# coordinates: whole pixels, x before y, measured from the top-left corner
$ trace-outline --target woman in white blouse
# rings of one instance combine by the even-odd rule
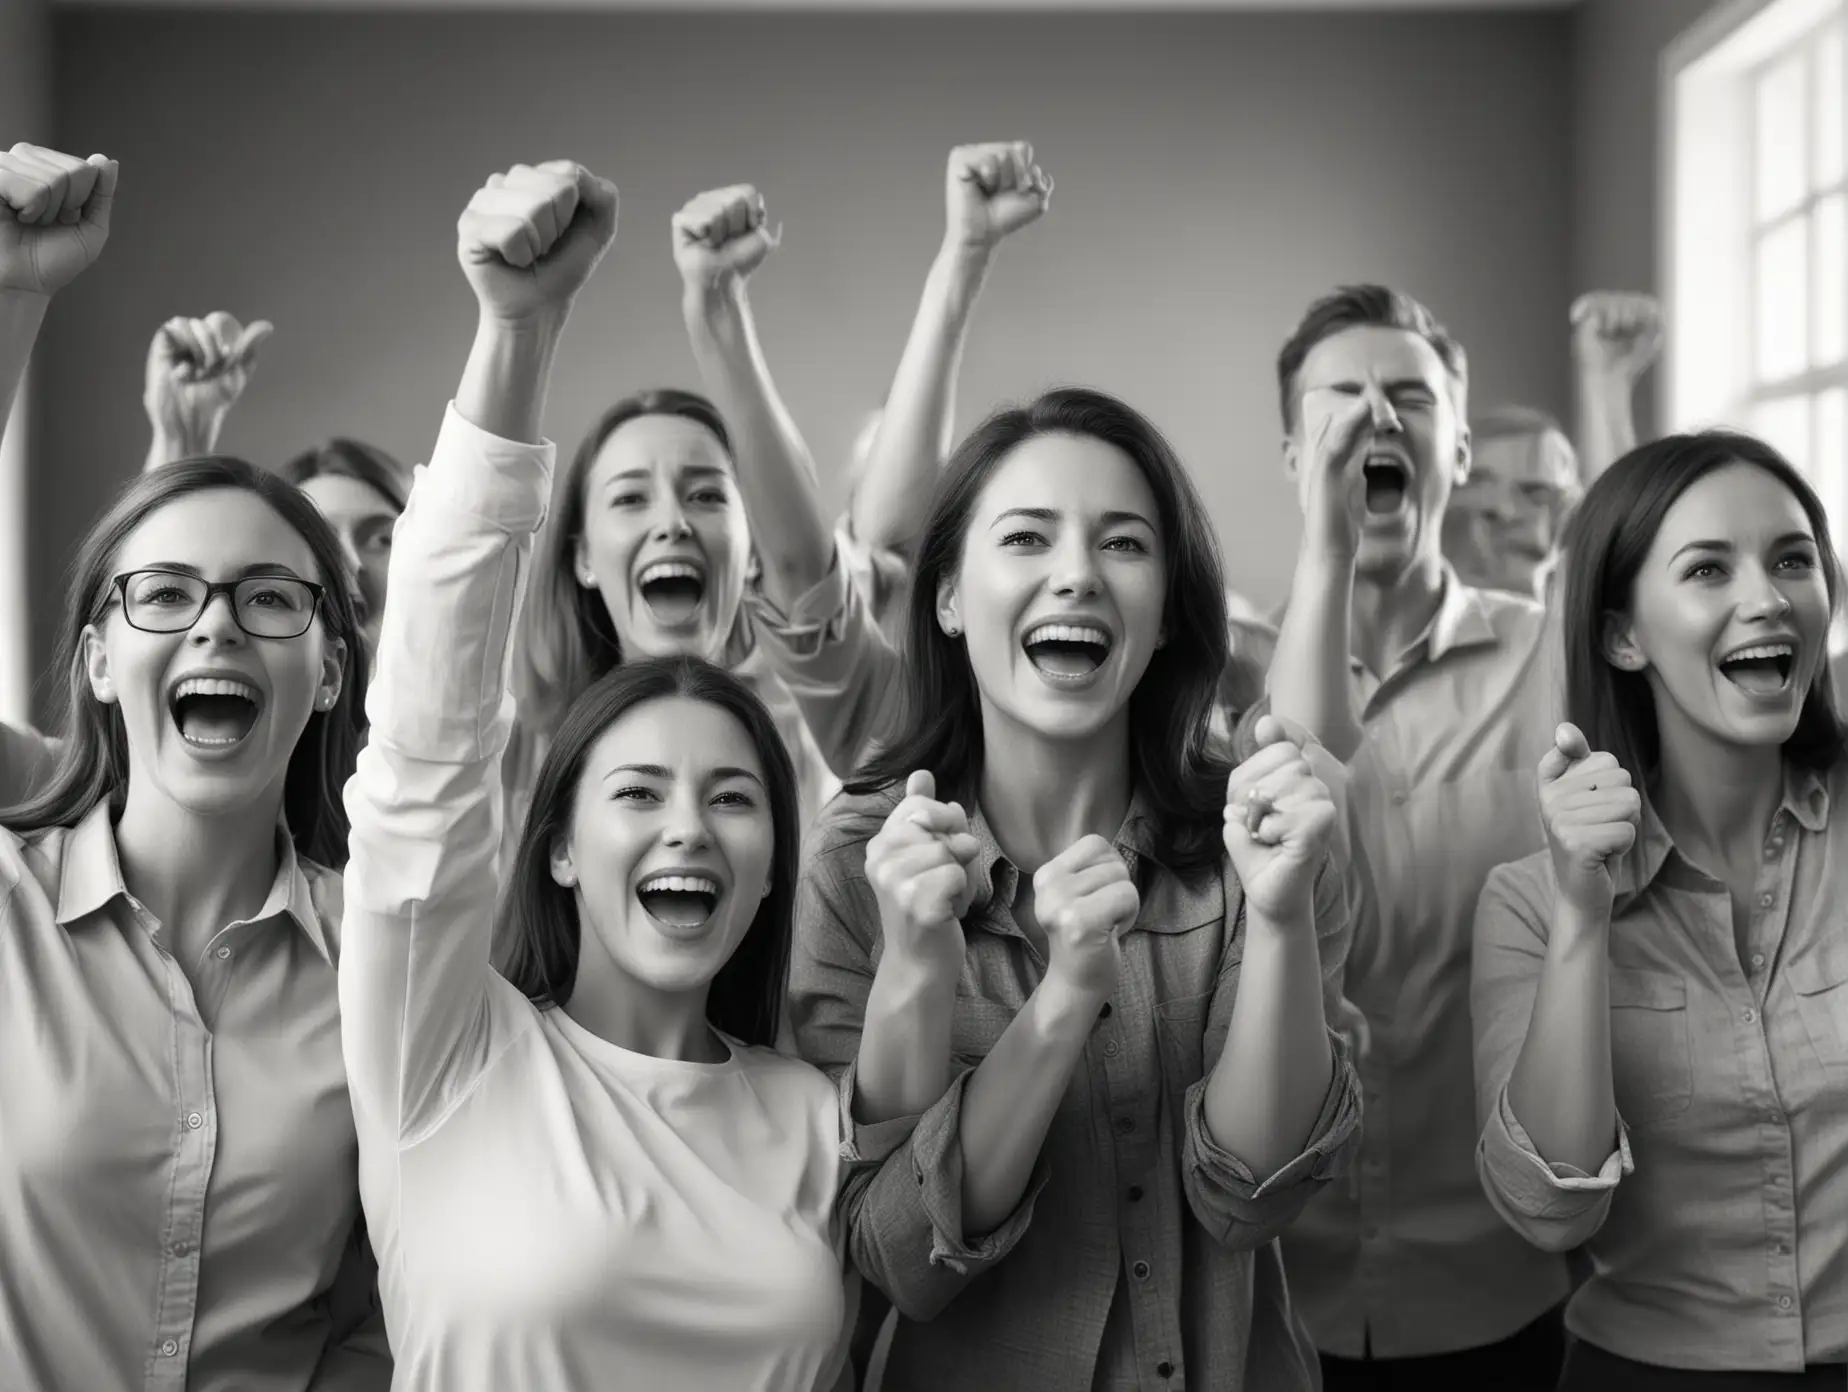
[[[1472,1000],[1482,1133],[1477,1162],[1490,1199],[1515,1229],[1545,1251],[1584,1248],[1592,1270],[1567,1307],[1572,1344],[1560,1386],[1570,1392],[1843,1387],[1848,1357],[1848,946],[1839,903],[1848,864],[1848,775],[1825,647],[1840,584],[1824,509],[1811,486],[1768,445],[1741,435],[1670,436],[1627,454],[1591,487],[1566,536],[1564,629],[1569,718],[1538,768],[1549,849],[1491,874],[1476,917]]]
[[[501,821],[501,762],[514,715],[505,682],[510,634],[548,494],[554,450],[540,435],[547,372],[571,303],[615,234],[616,190],[576,165],[554,163],[492,177],[460,219],[460,256],[480,304],[480,328],[451,411],[396,533],[371,706],[374,732],[346,798],[354,825],[340,1003],[361,1144],[361,1182],[402,1389],[703,1388],[790,1392],[830,1386],[844,1368],[842,1246],[831,1217],[842,1164],[837,1093],[821,1073],[771,1050],[789,947],[798,837],[794,770],[767,711],[733,675],[693,657],[619,666],[572,705],[540,770],[502,915],[514,949],[507,980],[490,967]]]

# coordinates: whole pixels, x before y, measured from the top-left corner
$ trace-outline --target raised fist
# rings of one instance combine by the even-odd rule
[[[936,801],[933,774],[923,770],[910,775],[905,797],[888,816],[881,830],[868,844],[864,869],[879,906],[885,953],[954,973],[961,969],[965,945],[960,919],[968,912],[974,889],[969,869],[979,851],[979,841],[969,830],[966,814],[958,804]]]
[[[1610,862],[1628,852],[1636,841],[1642,802],[1628,771],[1609,752],[1592,752],[1584,735],[1574,724],[1566,723],[1557,728],[1554,747],[1543,756],[1537,768],[1541,812],[1560,896],[1588,917],[1607,918],[1615,896]]]
[[[571,161],[553,161],[534,166],[516,165],[505,174],[492,174],[472,198],[458,221],[458,257],[485,317],[514,325],[563,316],[614,239],[619,198],[615,186]]]
[[[1051,178],[1033,161],[1032,146],[1026,142],[999,142],[956,147],[950,154],[946,178],[946,236],[961,245],[989,250],[1015,231],[1041,218],[1048,208],[1053,186]]]
[[[50,296],[74,280],[99,257],[108,238],[112,205],[118,178],[118,163],[96,154],[83,161],[47,148],[21,143],[0,154],[0,291]]]
[[[203,319],[173,318],[153,336],[147,360],[144,404],[153,431],[182,452],[175,457],[209,452],[214,446],[224,418],[247,386],[259,346],[273,333],[273,325],[261,319],[243,327],[233,315],[220,311]]]
[[[1571,308],[1574,358],[1581,372],[1612,376],[1626,386],[1633,386],[1657,358],[1664,340],[1664,322],[1659,302],[1652,296],[1640,293],[1594,292],[1581,296]]]
[[[1266,715],[1255,726],[1256,751],[1233,771],[1228,781],[1223,834],[1226,851],[1240,880],[1248,906],[1275,922],[1307,916],[1313,905],[1315,877],[1328,851],[1338,815],[1327,787],[1311,768],[1302,748],[1307,736],[1292,730],[1276,716]]]
[[[1034,875],[1034,910],[1048,943],[1047,977],[1058,977],[1070,991],[1104,1001],[1115,988],[1120,964],[1120,934],[1134,924],[1140,909],[1139,895],[1122,856],[1109,841],[1095,834],[1085,836],[1040,868]]]
[[[690,288],[714,288],[746,279],[780,243],[781,231],[768,228],[764,198],[752,185],[738,185],[698,194],[672,218],[674,257],[684,283]]]

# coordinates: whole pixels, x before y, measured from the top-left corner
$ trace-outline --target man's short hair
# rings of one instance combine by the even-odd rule
[[[1456,385],[1458,410],[1463,410],[1463,397],[1467,384],[1467,359],[1463,348],[1424,305],[1407,294],[1376,284],[1343,286],[1313,302],[1279,352],[1277,366],[1282,418],[1287,431],[1297,424],[1298,376],[1308,355],[1321,342],[1347,329],[1366,326],[1400,329],[1419,336],[1430,344]]]

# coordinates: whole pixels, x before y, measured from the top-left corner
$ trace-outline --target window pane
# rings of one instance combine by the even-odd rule
[[[1848,287],[1848,197],[1838,194],[1819,201],[1814,216],[1814,291],[1811,297],[1815,351],[1813,361],[1818,367],[1840,362],[1848,348]]]
[[[1821,393],[1816,402],[1815,442],[1811,478],[1827,508],[1832,532],[1838,552],[1844,544],[1843,508],[1848,504],[1848,388],[1832,388]]]
[[[1814,182],[1816,187],[1828,187],[1840,181],[1844,173],[1844,140],[1845,136],[1843,38],[1840,25],[1832,25],[1820,42],[1817,50],[1815,115]]]
[[[1810,472],[1810,431],[1812,412],[1812,397],[1796,396],[1758,404],[1752,412],[1751,430],[1784,454],[1789,461],[1806,475],[1813,477]]]
[[[1762,237],[1758,246],[1755,327],[1757,375],[1760,382],[1772,382],[1802,373],[1808,365],[1808,267],[1807,260],[1808,218],[1798,217]]]
[[[1757,166],[1757,212],[1761,222],[1795,207],[1807,190],[1807,53],[1798,51],[1761,74],[1757,91],[1755,154]]]

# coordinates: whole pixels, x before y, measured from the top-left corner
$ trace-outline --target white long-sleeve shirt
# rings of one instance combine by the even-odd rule
[[[807,1392],[838,1373],[844,1308],[841,1241],[831,1217],[841,1167],[838,1093],[818,1070],[769,1050],[732,1044],[732,1059],[716,1066],[634,1055],[588,1033],[559,1009],[538,1009],[489,966],[501,811],[500,766],[514,714],[506,683],[510,635],[546,498],[555,448],[509,443],[473,427],[452,409],[395,534],[387,607],[368,706],[373,732],[345,797],[353,826],[339,982],[343,1037],[361,1149],[361,1192],[381,1269],[380,1290],[396,1361],[396,1388],[451,1391],[695,1388],[743,1392]]]

